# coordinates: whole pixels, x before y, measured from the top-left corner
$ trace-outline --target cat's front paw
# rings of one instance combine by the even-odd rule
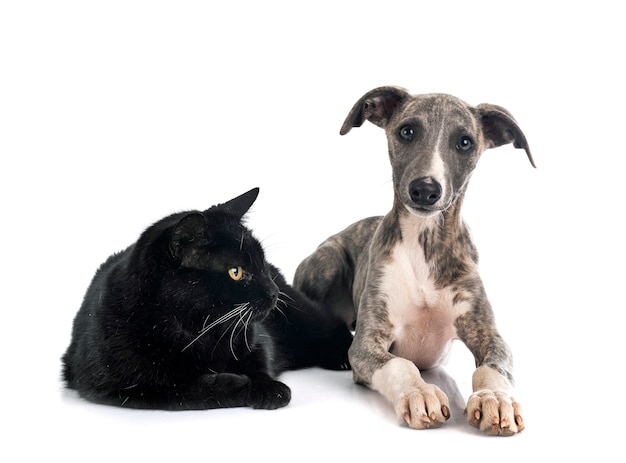
[[[351,333],[343,324],[331,337],[329,342],[327,342],[321,352],[320,362],[320,366],[325,369],[334,370],[351,370],[351,367],[348,356],[348,351],[352,343],[353,337]]]
[[[343,352],[330,352],[328,355],[324,356],[320,359],[319,366],[324,369],[331,370],[351,370],[351,366],[348,358],[347,351]]]
[[[291,396],[291,392],[288,386],[281,382],[270,379],[252,379],[250,383],[247,405],[256,409],[277,409],[285,406],[290,402]]]

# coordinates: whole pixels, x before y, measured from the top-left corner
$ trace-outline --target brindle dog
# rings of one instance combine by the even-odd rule
[[[533,161],[525,136],[510,113],[501,107],[489,104],[473,107],[453,96],[442,94],[410,95],[406,90],[395,87],[381,87],[368,92],[354,105],[341,130],[342,135],[368,120],[386,131],[393,174],[394,204],[387,216],[363,219],[323,242],[296,270],[294,285],[312,298],[329,306],[356,329],[349,355],[355,381],[380,392],[393,404],[398,418],[416,429],[438,427],[450,417],[449,399],[438,387],[423,380],[419,370],[436,367],[444,357],[451,341],[457,337],[465,343],[475,358],[477,368],[472,376],[473,391],[466,408],[469,423],[492,435],[511,435],[524,429],[521,407],[513,398],[512,355],[497,330],[493,314],[477,269],[478,256],[468,230],[460,215],[462,201],[471,174],[483,150],[511,143],[525,151],[532,165]]]

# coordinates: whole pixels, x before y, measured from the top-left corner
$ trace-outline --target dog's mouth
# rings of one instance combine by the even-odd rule
[[[413,215],[423,218],[427,218],[432,217],[442,212],[445,209],[435,208],[431,208],[419,205],[411,206],[405,204],[405,208]]]

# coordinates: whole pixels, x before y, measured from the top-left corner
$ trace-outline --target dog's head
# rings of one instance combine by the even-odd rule
[[[344,135],[354,127],[360,127],[366,119],[384,129],[387,134],[395,194],[402,204],[413,214],[426,217],[443,211],[452,205],[465,189],[470,176],[483,150],[510,143],[525,150],[532,165],[534,164],[525,136],[510,113],[502,107],[485,103],[473,107],[451,95],[439,94],[410,95],[406,90],[396,87],[379,87],[365,94],[353,107],[343,125],[340,133]]]

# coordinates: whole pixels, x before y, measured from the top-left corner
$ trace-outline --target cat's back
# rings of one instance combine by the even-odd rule
[[[115,325],[121,318],[121,314],[136,305],[152,291],[151,280],[143,277],[153,272],[158,265],[154,243],[172,221],[177,219],[175,214],[155,223],[144,231],[138,240],[123,250],[110,255],[97,269],[84,296],[82,303],[74,319],[71,343],[65,356],[66,361],[71,361],[74,352],[79,351],[86,346],[97,346],[106,336],[105,327]]]
[[[112,287],[112,282],[121,280],[115,277],[115,273],[119,273],[120,269],[124,267],[134,245],[122,251],[110,255],[97,269],[85,294],[81,305],[74,319],[70,344],[62,357],[63,367],[63,376],[70,387],[76,388],[76,381],[80,381],[80,373],[87,369],[84,363],[87,356],[86,351],[97,349],[102,341],[102,329],[100,325],[103,313],[107,310],[107,301],[111,292],[116,291]]]
[[[118,278],[111,278],[116,274],[123,273],[125,268],[128,265],[129,257],[135,245],[134,244],[124,250],[110,255],[98,268],[95,273],[85,296],[83,307],[90,297],[92,293],[103,290],[108,286],[121,279]],[[89,301],[93,303],[97,301]]]
[[[75,317],[72,335],[72,343],[74,344],[83,337],[89,335],[92,331],[91,327],[96,321],[99,315],[105,306],[108,298],[112,292],[117,292],[113,286],[117,285],[119,281],[124,281],[118,275],[127,262],[132,246],[124,250],[110,255],[97,269],[85,294],[81,305]]]

